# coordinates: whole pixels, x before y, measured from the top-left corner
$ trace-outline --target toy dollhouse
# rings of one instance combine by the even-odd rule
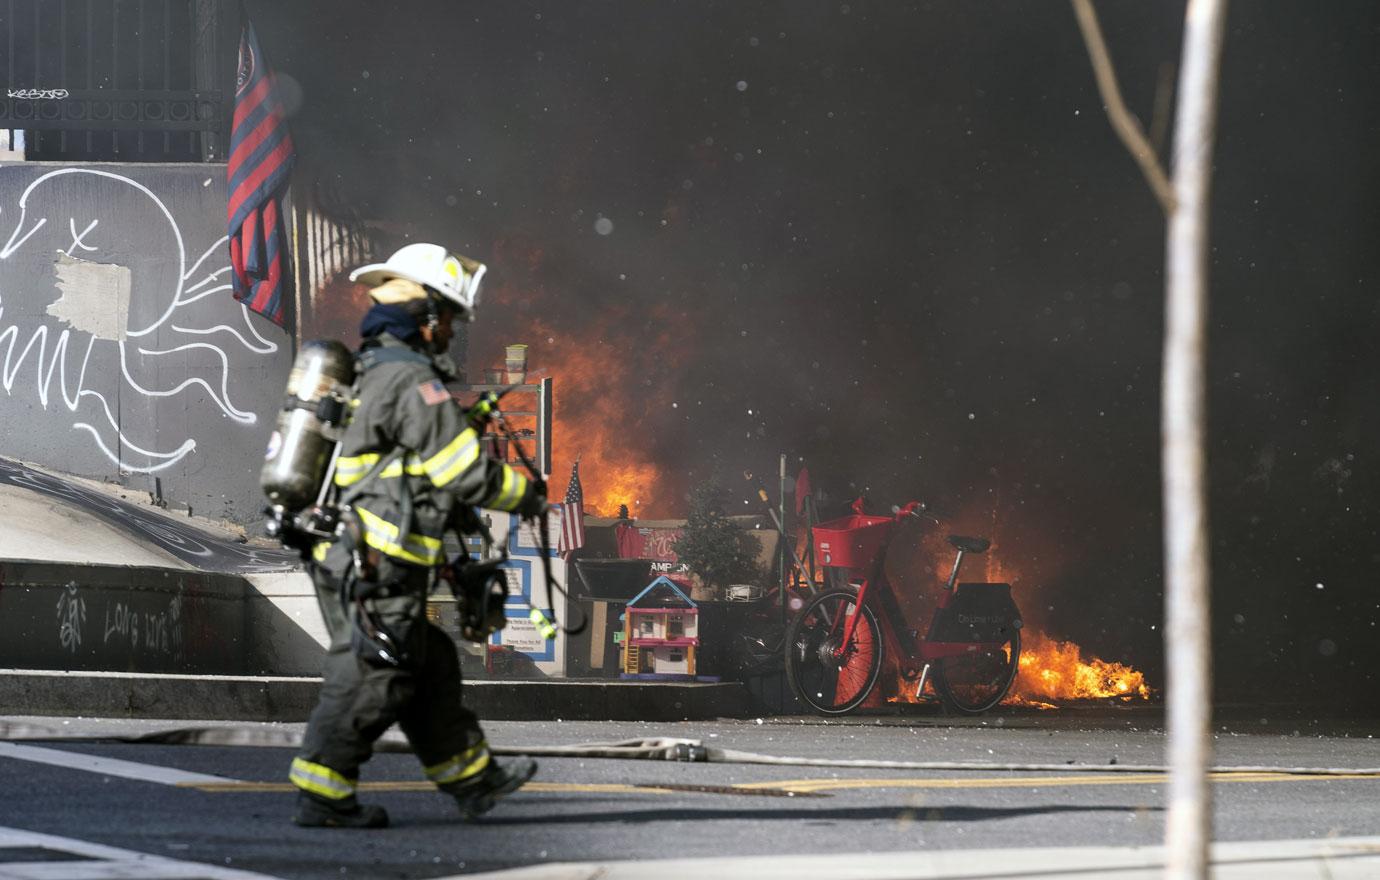
[[[693,678],[695,674],[695,651],[698,644],[698,606],[669,577],[661,576],[652,581],[645,589],[627,603],[624,614],[622,678]]]

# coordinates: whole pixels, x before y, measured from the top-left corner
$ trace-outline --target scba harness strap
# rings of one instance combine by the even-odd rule
[[[387,347],[366,342],[357,359],[360,382],[366,373],[378,366],[389,363],[414,363],[432,366],[431,358],[410,348]],[[393,464],[401,464],[409,450],[399,447],[380,457],[370,470],[354,483],[339,499],[342,508],[351,506],[375,480]],[[399,521],[396,525],[399,541],[411,532],[413,500],[404,472],[404,478],[399,480]]]
[[[402,462],[409,450],[399,447],[379,458],[372,468],[341,497],[340,506],[351,511],[344,519],[347,524],[345,535],[351,544],[352,564],[342,578],[339,598],[353,624],[351,644],[355,653],[367,662],[375,665],[398,666],[407,664],[409,658],[404,643],[372,614],[365,602],[379,594],[377,571],[369,559],[361,516],[353,508],[354,501],[391,465]],[[372,369],[385,363],[416,363],[431,366],[431,359],[412,349],[366,345],[357,358],[360,377]],[[406,477],[397,481],[399,496],[399,512],[398,535],[405,536],[411,531],[413,499]]]

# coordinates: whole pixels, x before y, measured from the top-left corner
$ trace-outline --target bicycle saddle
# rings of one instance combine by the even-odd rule
[[[956,548],[966,552],[979,553],[983,553],[990,547],[991,543],[989,539],[978,537],[973,537],[958,535],[950,535],[948,538],[949,543]]]

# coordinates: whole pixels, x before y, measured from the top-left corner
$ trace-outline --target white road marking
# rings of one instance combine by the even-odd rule
[[[191,772],[153,765],[55,749],[5,742],[0,742],[0,757],[51,765],[69,769],[172,786],[231,782],[236,781],[225,777]]]
[[[0,880],[114,880],[118,878],[145,880],[183,880],[190,877],[207,880],[279,880],[268,875],[188,861],[183,861],[52,835],[43,834],[0,826]],[[51,860],[24,862],[4,861],[5,849],[38,848],[77,857],[73,860]]]

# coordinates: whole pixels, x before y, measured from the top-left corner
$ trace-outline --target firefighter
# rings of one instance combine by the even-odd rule
[[[397,721],[432,782],[455,799],[466,820],[483,813],[534,775],[536,763],[525,757],[502,764],[491,756],[477,717],[461,703],[461,675],[456,648],[449,636],[426,620],[425,603],[434,575],[444,563],[442,538],[473,505],[535,517],[545,509],[544,486],[481,453],[477,433],[441,383],[455,375],[446,351],[453,333],[452,320],[473,320],[477,288],[485,267],[434,244],[404,246],[385,262],[358,269],[350,278],[371,285],[372,306],[361,324],[360,377],[353,416],[345,433],[334,479],[342,501],[354,512],[342,537],[313,548],[312,576],[331,638],[321,695],[289,777],[300,791],[294,821],[303,826],[384,828],[389,820],[383,807],[357,803],[356,784],[360,765],[369,758],[373,742]]]

